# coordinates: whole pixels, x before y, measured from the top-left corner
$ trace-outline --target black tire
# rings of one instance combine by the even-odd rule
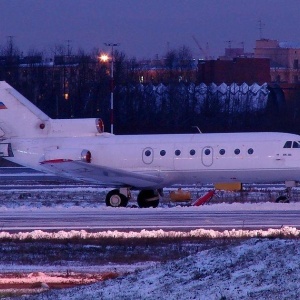
[[[120,193],[118,189],[116,189],[109,192],[106,197],[106,204],[107,206],[116,207],[126,207],[128,203],[128,198],[124,195]]]
[[[276,199],[276,203],[289,203],[289,200],[287,196],[282,196],[284,195],[280,196]]]
[[[142,190],[138,195],[137,200],[138,206],[141,208],[147,208],[151,207],[156,208],[159,204],[159,195],[157,191],[155,190]]]

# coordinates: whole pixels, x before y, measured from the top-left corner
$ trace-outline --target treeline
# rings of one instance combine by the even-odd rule
[[[197,80],[197,71],[190,50],[184,46],[176,50],[169,50],[162,59],[138,61],[134,58],[129,58],[122,52],[114,50],[114,130],[115,134],[142,133],[172,133],[195,132],[199,129],[204,132],[249,131],[283,131],[298,132],[300,127],[294,128],[299,121],[296,117],[291,118],[291,114],[296,114],[298,110],[286,108],[280,89],[268,86],[227,85],[217,85],[213,84],[206,86]],[[108,132],[110,119],[110,94],[111,90],[110,63],[104,63],[99,60],[101,52],[98,48],[88,53],[79,49],[76,54],[68,47],[58,46],[51,50],[52,58],[48,60],[46,54],[32,49],[26,56],[14,45],[13,40],[9,39],[6,45],[0,48],[0,80],[5,80],[52,118],[72,118],[101,117],[104,121]]]

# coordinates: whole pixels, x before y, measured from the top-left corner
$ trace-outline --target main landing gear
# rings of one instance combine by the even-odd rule
[[[126,207],[131,196],[130,189],[128,188],[122,188],[120,189],[115,189],[109,192],[106,197],[106,204],[107,206],[118,207]],[[157,207],[159,203],[159,194],[157,190],[141,190],[137,197],[137,200],[138,206],[142,208]]]
[[[287,187],[284,192],[285,193],[283,193],[276,199],[276,203],[289,203],[289,199],[291,198],[291,194],[292,190],[291,187]]]
[[[154,207],[155,208],[158,206],[159,202],[159,194],[157,190],[143,190],[138,194],[137,201],[139,207],[144,208]]]
[[[107,206],[118,207],[126,207],[130,198],[130,191],[129,191],[125,194],[124,193],[123,189],[115,189],[111,191],[106,195],[106,204]],[[128,193],[128,192],[129,192],[129,196]]]

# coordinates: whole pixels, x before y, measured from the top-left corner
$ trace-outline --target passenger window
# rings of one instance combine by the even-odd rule
[[[300,148],[298,142],[294,141],[293,144],[293,148]]]
[[[249,155],[253,154],[254,150],[251,148],[248,149],[248,154],[251,154]]]
[[[240,149],[235,149],[234,152],[236,155],[240,154]]]
[[[225,149],[220,149],[219,153],[221,154],[219,155],[224,155],[225,153]]]
[[[180,150],[176,150],[175,153],[176,156],[178,156],[182,153],[181,152]]]
[[[165,156],[166,152],[165,150],[161,150],[160,153],[161,156]]]
[[[204,155],[208,155],[212,152],[208,149],[206,149],[204,153],[206,154]]]
[[[287,141],[284,146],[283,148],[291,148],[292,146],[292,141]]]
[[[191,150],[190,151],[190,155],[193,155],[191,156],[195,155],[196,151],[193,149]]]

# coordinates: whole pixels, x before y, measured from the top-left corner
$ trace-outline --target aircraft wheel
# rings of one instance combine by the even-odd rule
[[[116,189],[109,192],[106,197],[106,204],[107,206],[118,207],[126,207],[128,203],[128,198],[124,195],[120,193],[118,189]]]
[[[280,196],[276,199],[276,203],[289,203],[289,200],[287,196]]]
[[[151,207],[155,208],[158,206],[159,202],[159,195],[157,191],[155,190],[142,190],[138,195],[137,200],[138,206],[142,208],[147,208]]]

